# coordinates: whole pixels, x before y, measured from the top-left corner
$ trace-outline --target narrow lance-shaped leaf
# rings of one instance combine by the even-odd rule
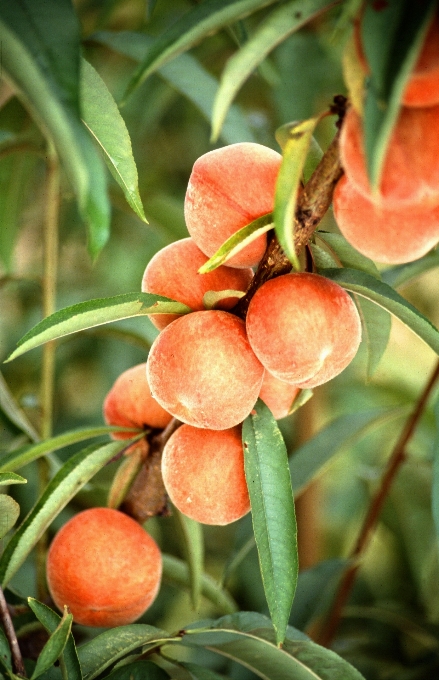
[[[0,485],[22,484],[27,483],[27,480],[23,477],[19,475],[12,472],[6,472],[4,473],[0,473]]]
[[[253,525],[265,594],[276,634],[277,643],[281,644],[284,640],[298,576],[297,529],[286,447],[276,421],[267,406],[258,399],[253,413],[243,422],[243,436],[245,471],[250,498]]]
[[[103,426],[94,428],[83,428],[67,432],[52,438],[50,438],[36,444],[28,445],[23,446],[0,457],[0,472],[15,470],[49,453],[70,445],[95,437],[113,433],[121,430],[121,428],[108,426]],[[139,432],[133,428],[124,428],[125,431],[132,431],[133,437]]]
[[[283,157],[276,185],[275,197],[274,220],[276,235],[286,254],[296,270],[301,270],[294,244],[295,222],[295,215],[298,192],[300,188],[304,166],[315,127],[321,118],[316,117],[288,126],[288,136],[283,149]]]
[[[136,649],[152,642],[165,644],[171,637],[167,632],[146,624],[131,624],[125,626],[121,626],[101,633],[78,648],[78,654],[84,680],[91,680],[100,675],[107,668],[120,659],[125,657]]]
[[[202,590],[202,578],[204,563],[204,540],[202,527],[199,523],[183,514],[177,508],[173,508],[173,514],[182,538],[183,547],[187,563],[189,567],[191,586],[191,595],[192,605],[196,611],[199,607],[199,603]]]
[[[67,607],[65,607],[63,616],[58,626],[50,636],[40,653],[34,670],[30,680],[35,680],[53,665],[61,655],[70,636],[73,619],[73,615],[69,613]]]
[[[73,636],[70,632],[59,663],[64,667],[65,672],[64,676],[69,680],[82,680],[82,673]],[[61,617],[46,605],[29,596],[28,601],[29,606],[37,618],[49,633],[53,633],[59,625],[61,621]]]
[[[113,442],[102,446],[92,446],[71,457],[60,469],[53,478],[34,507],[17,530],[9,542],[0,560],[0,580],[4,587],[21,566],[41,536],[58,514],[90,478],[125,447],[126,442]]]
[[[350,292],[359,294],[383,308],[399,319],[439,355],[439,332],[432,323],[413,306],[389,286],[383,282],[363,272],[356,270],[345,268],[343,269],[331,269],[323,270],[322,274],[334,281]]]
[[[167,30],[156,42],[134,73],[127,87],[124,97],[124,101],[146,78],[171,59],[186,51],[203,38],[231,23],[235,22],[251,13],[251,12],[272,4],[275,0],[207,0],[184,15]]]
[[[356,413],[340,416],[299,448],[290,459],[289,464],[294,493],[296,497],[301,494],[315,477],[323,472],[325,468],[341,450],[354,443],[371,430],[406,414],[406,409],[394,409],[390,411],[376,410],[363,413]]]
[[[436,431],[434,446],[433,470],[432,489],[432,513],[438,541],[439,543],[439,399],[437,399],[434,408]]]
[[[0,493],[0,540],[10,531],[17,521],[20,514],[20,505],[9,495]]]
[[[388,143],[399,112],[401,99],[406,83],[418,57],[429,22],[436,6],[436,2],[401,2],[397,0],[384,3],[379,7],[369,0],[365,5],[361,23],[361,37],[366,59],[370,70],[364,109],[364,129],[365,149],[369,176],[374,190],[378,187]]]
[[[263,61],[270,52],[290,35],[306,24],[317,15],[337,4],[337,0],[302,0],[299,8],[296,0],[276,9],[260,24],[255,32],[239,50],[234,56],[229,59],[222,74],[219,88],[215,100],[212,121],[212,141],[216,141],[219,136],[230,105],[240,88],[250,75]]]
[[[395,266],[385,270],[382,273],[382,280],[389,285],[395,288],[408,284],[424,273],[430,271],[431,269],[439,267],[439,250],[433,250],[418,260],[408,263]]]
[[[49,341],[83,330],[123,319],[161,313],[185,314],[191,311],[188,306],[165,297],[148,293],[129,293],[108,298],[96,299],[76,304],[58,311],[42,320],[19,341],[18,347],[7,360],[7,362]]]
[[[2,37],[2,72],[10,79],[37,122],[54,145],[65,171],[76,194],[81,215],[89,228],[89,251],[95,257],[105,244],[109,235],[109,218],[110,214],[104,169],[92,141],[80,121],[78,92],[79,87],[80,28],[72,3],[67,0],[47,0],[43,6],[30,0],[18,2],[0,2],[0,30]]]
[[[355,300],[361,319],[363,335],[362,342],[366,344],[367,352],[367,358],[366,373],[368,380],[372,377],[376,370],[388,345],[391,329],[391,315],[385,310],[363,297],[355,296]]]
[[[181,642],[185,645],[206,648],[235,661],[251,671],[264,680],[300,680],[332,680],[338,678],[345,680],[364,680],[363,676],[347,662],[331,650],[321,647],[310,640],[302,633],[288,626],[286,639],[281,648],[277,647],[273,628],[270,621],[261,615],[245,612],[225,617],[212,623],[208,630],[202,628],[197,631],[195,623],[187,628]]]
[[[217,79],[210,73],[191,54],[182,54],[170,62],[159,68],[157,73],[164,81],[194,104],[206,120],[210,123],[212,115],[214,100],[219,84]],[[101,31],[92,35],[92,39],[139,62],[143,60],[148,50],[152,49],[155,41],[152,37],[144,34],[130,31],[121,31],[115,32]],[[246,117],[238,105],[232,105],[229,110],[220,135],[226,144],[231,144],[245,141],[252,142],[256,141]]]
[[[112,96],[102,79],[96,71],[87,61],[83,59],[81,70],[81,107],[83,122],[101,148],[105,160],[113,176],[121,188],[128,203],[141,220],[147,223],[139,193],[137,168],[133,155],[130,137],[124,121]]]
[[[13,423],[33,441],[38,441],[39,437],[38,433],[27,418],[24,412],[20,407],[10,390],[2,374],[0,372],[0,408],[11,421]]]
[[[273,228],[273,216],[271,212],[266,215],[260,216],[247,225],[236,231],[232,236],[228,238],[211,258],[200,268],[198,273],[203,274],[210,272],[228,261],[232,257],[243,249],[247,245],[263,234],[269,231]]]

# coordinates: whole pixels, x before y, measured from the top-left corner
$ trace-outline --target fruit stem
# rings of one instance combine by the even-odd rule
[[[0,585],[0,619],[10,647],[14,672],[26,678],[26,674],[21,653],[15,631],[10,614],[3,590]]]
[[[182,423],[174,417],[163,430],[157,434],[153,434],[149,441],[149,452],[143,465],[135,479],[122,504],[120,510],[126,513],[137,521],[142,523],[152,516],[169,514],[167,496],[161,473],[161,460],[164,447],[170,437]]]
[[[299,197],[296,211],[294,243],[297,256],[306,245],[331,204],[335,186],[343,173],[339,156],[339,131],[335,136]],[[233,313],[244,319],[250,302],[257,289],[268,280],[290,272],[292,268],[291,262],[284,252],[276,237],[274,232],[271,232],[266,250],[246,294],[233,309]]]
[[[370,537],[377,524],[381,511],[397,472],[407,457],[406,448],[407,444],[413,435],[426,406],[431,393],[439,377],[439,361],[435,367],[413,411],[407,420],[396,443],[383,474],[380,485],[372,499],[367,513],[350,556],[349,564],[343,576],[331,610],[321,630],[318,640],[319,644],[328,647],[332,642],[338,629],[344,608],[351,592],[361,561],[369,542]]]

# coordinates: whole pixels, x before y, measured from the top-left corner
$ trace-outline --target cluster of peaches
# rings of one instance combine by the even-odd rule
[[[186,315],[158,314],[150,318],[161,331],[152,346],[147,361],[120,374],[104,401],[104,414],[107,424],[153,431],[165,429],[173,418],[182,422],[163,447],[162,476],[170,500],[182,513],[204,524],[225,525],[247,514],[250,504],[244,469],[241,423],[252,411],[258,398],[263,399],[277,419],[286,416],[301,389],[315,387],[338,375],[355,356],[361,339],[360,319],[354,302],[339,285],[315,273],[291,273],[274,278],[261,285],[250,301],[245,321],[233,313],[233,308],[249,286],[256,266],[266,250],[266,235],[260,236],[237,253],[228,263],[207,274],[197,273],[225,240],[242,227],[273,210],[275,187],[282,158],[277,152],[255,143],[240,143],[207,153],[195,162],[185,200],[185,215],[190,237],[167,246],[152,258],[143,276],[142,290],[185,303],[192,311]],[[141,615],[156,597],[161,577],[161,553],[155,542],[137,522],[116,509],[94,508],[75,515],[56,535],[48,553],[47,574],[49,589],[59,609],[68,604],[77,622],[93,626],[114,626],[133,621]],[[118,433],[117,438],[131,437],[129,433]]]
[[[377,192],[372,192],[366,167],[361,110],[361,97],[352,97],[353,103],[346,115],[342,128],[340,140],[341,160],[345,173],[335,189],[333,204],[335,217],[342,234],[359,252],[379,262],[393,264],[409,262],[424,255],[439,242],[439,16],[436,10],[418,59],[406,85],[402,98],[402,107],[389,141]],[[363,46],[361,16],[355,25],[354,36],[356,68],[366,77],[369,69]]]

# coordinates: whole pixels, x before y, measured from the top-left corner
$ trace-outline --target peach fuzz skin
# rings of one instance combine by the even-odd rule
[[[361,253],[380,263],[399,264],[410,262],[424,256],[439,240],[439,205],[434,207],[419,205],[405,205],[400,207],[387,208],[385,204],[374,204],[358,192],[345,175],[338,183],[334,191],[333,202],[334,215],[341,232],[349,243]]]
[[[215,525],[225,525],[237,520],[249,511],[250,505],[244,470],[244,460],[240,426],[220,431],[203,430],[188,425],[182,425],[169,439],[164,449],[162,461],[162,473],[165,487],[173,504],[184,514],[201,523]]]
[[[439,203],[439,136],[437,132],[439,125],[439,105],[425,108],[416,108],[402,107],[396,125],[392,133],[383,165],[378,195],[373,197],[367,175],[363,141],[362,120],[352,106],[347,112],[343,122],[340,139],[340,153],[342,165],[349,179],[358,191],[371,200],[385,202],[386,207],[395,207],[403,203],[421,203],[433,205]]]
[[[151,259],[144,272],[142,283],[142,291],[162,295],[186,304],[194,311],[200,311],[204,310],[203,297],[207,291],[238,290],[245,293],[253,276],[252,268],[240,269],[222,266],[207,274],[198,274],[199,268],[205,264],[208,259],[190,237],[171,244],[162,249]],[[153,324],[161,330],[180,315],[173,314],[161,314],[149,316]],[[221,309],[229,309],[237,303],[237,297],[223,299],[217,306]]]
[[[242,422],[250,412],[257,400],[263,379],[264,369],[252,351],[246,335],[244,322],[227,312],[212,310],[191,313],[173,322],[163,330],[152,345],[147,362],[147,373],[152,394],[163,407],[178,419],[193,426],[215,430],[228,429]]]
[[[259,217],[273,210],[276,181],[282,159],[281,155],[273,150],[260,144],[244,142],[223,147],[206,153],[195,162],[189,181],[184,206],[186,223],[189,233],[202,251],[210,258],[226,240],[238,230]],[[266,234],[256,239],[228,261],[228,266],[242,268],[256,265],[263,256],[266,246]]]
[[[268,281],[259,288],[250,302],[246,320],[249,342],[256,355],[267,370],[279,379],[303,388],[312,388],[324,383],[336,376],[349,364],[357,352],[361,338],[361,325],[359,315],[354,303],[346,291],[337,284],[317,274],[297,273],[284,275]]]
[[[106,396],[103,407],[104,419],[108,425],[137,428],[156,428],[163,429],[170,421],[172,417],[154,398],[151,394],[146,374],[146,363],[142,363],[127,370],[119,376]],[[124,439],[133,437],[133,433],[115,433],[111,436],[115,439]]]
[[[300,390],[298,387],[280,380],[266,370],[265,373],[259,397],[268,407],[277,421],[289,415],[292,405]]]
[[[131,623],[141,616],[153,602],[159,590],[162,571],[162,561],[160,549],[151,537],[136,521],[119,511],[107,508],[92,508],[79,513],[66,523],[56,535],[49,549],[47,560],[47,580],[50,592],[57,607],[62,611],[64,604],[68,606],[76,622],[83,625],[97,627],[113,627]]]

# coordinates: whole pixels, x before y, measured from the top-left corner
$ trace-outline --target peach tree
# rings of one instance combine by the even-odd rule
[[[44,0],[0,0],[0,271],[2,363],[0,395],[0,678],[195,680],[432,678],[439,669],[439,492],[437,387],[439,343],[437,295],[439,220],[439,8],[435,0],[177,0]],[[80,526],[84,511],[102,507],[144,527],[161,549],[161,588],[108,619],[103,606],[118,606],[130,587],[131,568],[148,582],[147,557],[141,567],[135,544],[122,550],[98,531],[79,531],[79,545],[54,560],[48,547],[64,526]],[[75,614],[83,583],[92,618],[82,619]]]

